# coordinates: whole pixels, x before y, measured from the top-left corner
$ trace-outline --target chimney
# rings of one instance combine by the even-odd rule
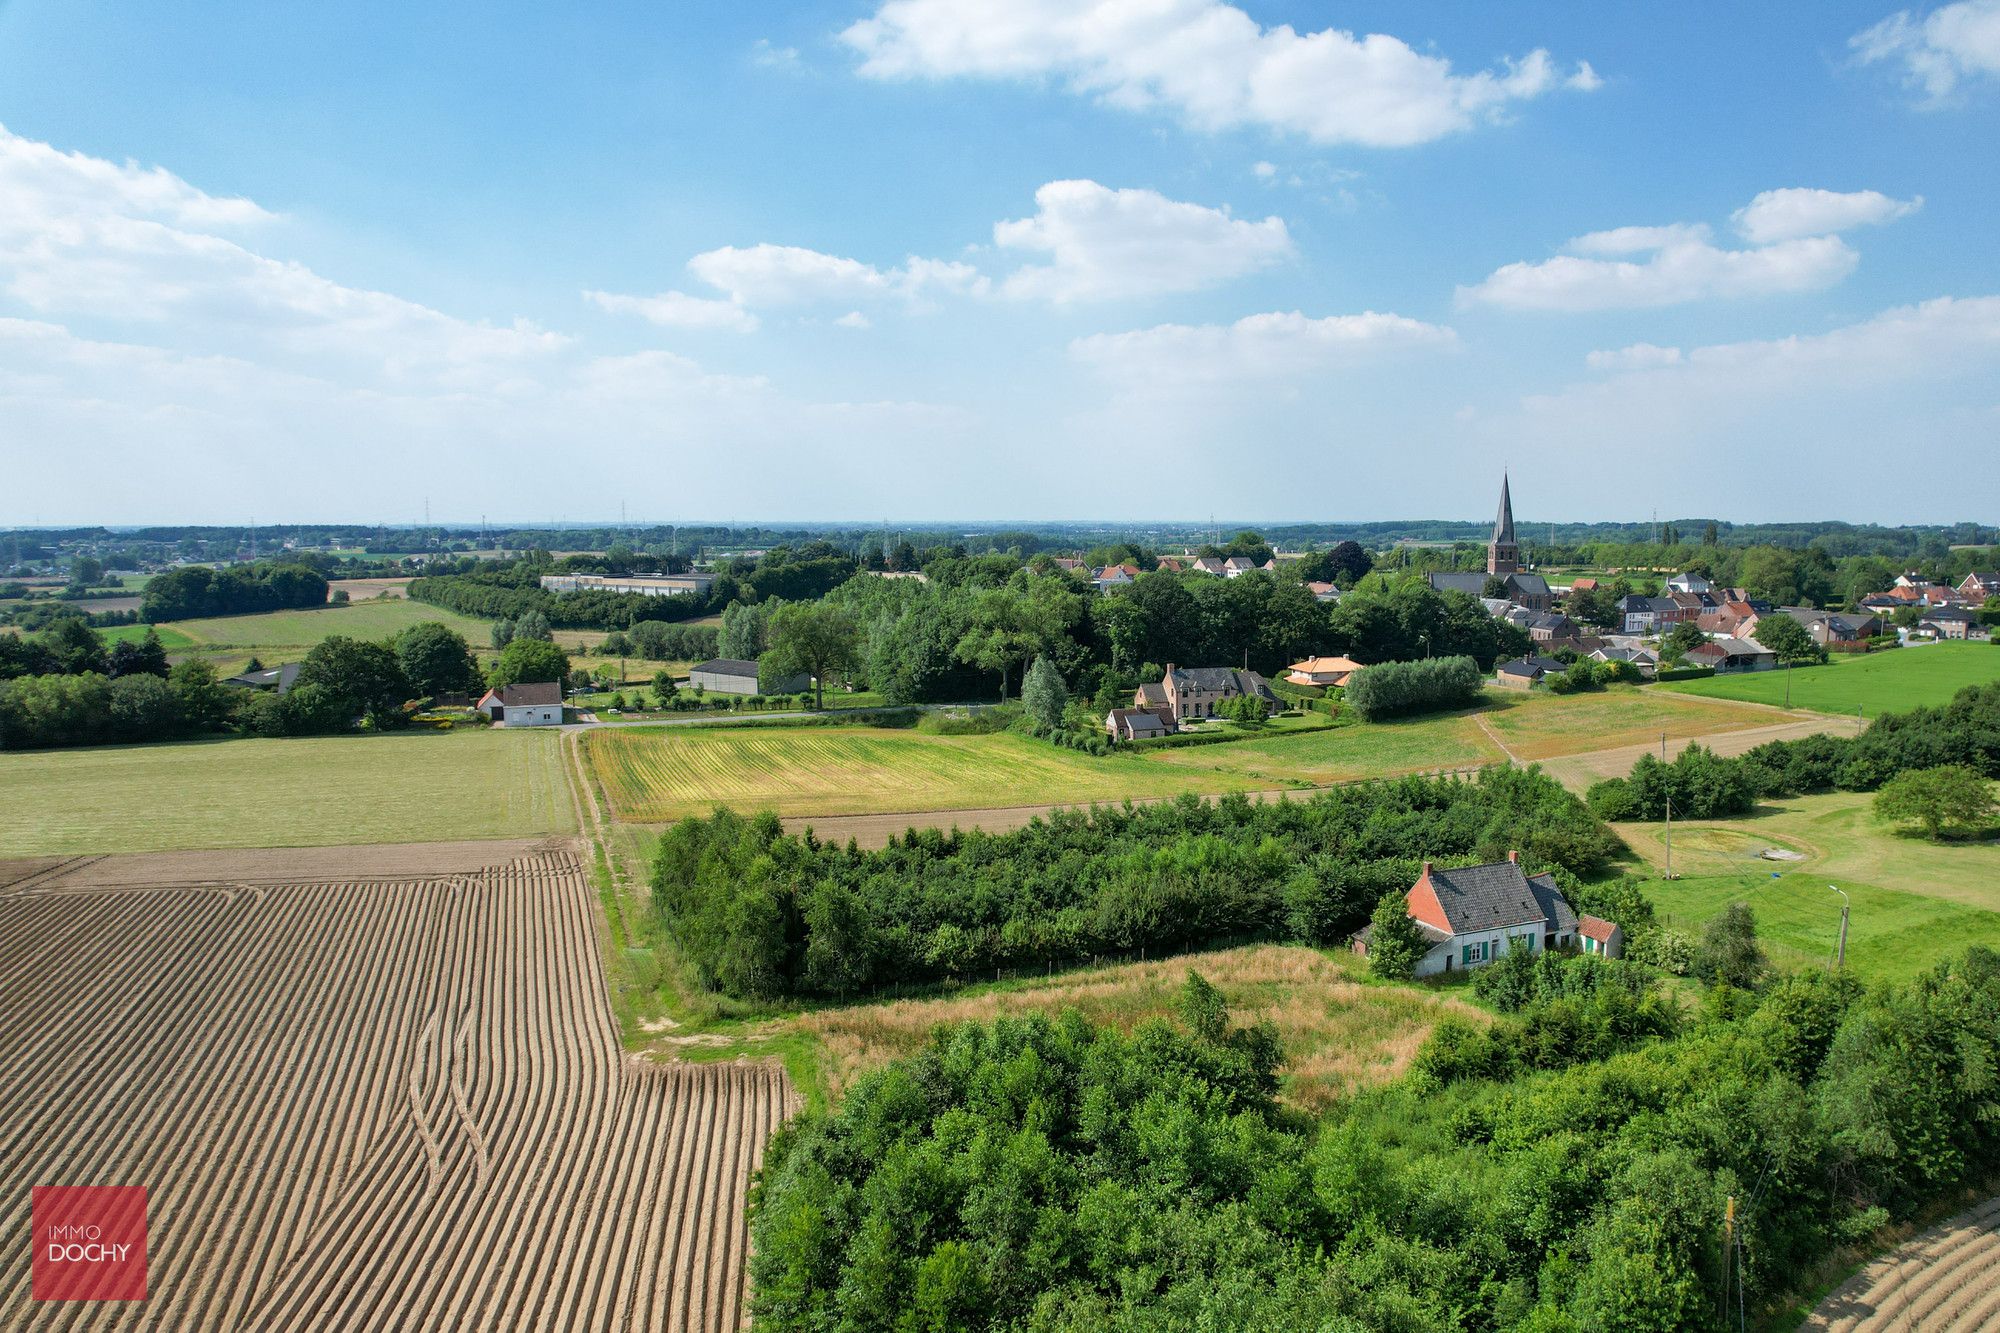
[[[1516,850],[1510,850],[1507,858],[1510,863],[1519,864],[1520,860],[1520,853]]]
[[[1165,670],[1166,676],[1170,678],[1174,674],[1176,667],[1175,663],[1170,662],[1166,664]]]
[[[1428,879],[1431,875],[1434,868],[1434,862],[1427,860],[1422,863],[1422,871],[1421,878]]]

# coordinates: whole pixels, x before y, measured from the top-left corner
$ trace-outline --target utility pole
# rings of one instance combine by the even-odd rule
[[[1725,1326],[1727,1317],[1729,1280],[1729,1266],[1735,1243],[1736,1196],[1731,1195],[1726,1199],[1724,1225],[1723,1250],[1723,1278],[1721,1307]],[[1741,1279],[1739,1266],[1738,1281],[1740,1286]]]
[[[1673,879],[1671,860],[1671,796],[1667,795],[1665,799],[1665,878],[1670,881]]]
[[[1850,900],[1848,894],[1837,886],[1829,885],[1830,889],[1842,896],[1841,923],[1837,948],[1836,965],[1837,970],[1844,968],[1844,955],[1848,932]]]
[[[1663,730],[1661,734],[1660,747],[1660,757],[1663,764],[1667,759],[1667,732]]]

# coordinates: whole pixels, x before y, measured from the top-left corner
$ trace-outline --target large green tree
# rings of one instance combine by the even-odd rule
[[[1878,791],[1873,804],[1878,816],[1890,822],[1919,825],[1930,839],[1939,840],[1949,831],[1973,832],[1991,824],[1997,811],[1992,783],[1972,768],[1960,765],[1947,765],[1908,771],[1891,779]]]
[[[502,650],[498,659],[488,670],[486,679],[489,686],[496,689],[512,684],[544,682],[567,682],[571,668],[569,656],[554,642],[516,637]]]
[[[854,617],[843,607],[820,601],[787,603],[772,613],[768,627],[770,646],[764,662],[777,676],[808,675],[814,679],[817,706],[824,707],[824,687],[829,674],[854,670],[859,660],[859,631]]]
[[[1058,730],[1062,724],[1063,714],[1068,702],[1068,694],[1060,673],[1045,655],[1036,658],[1025,678],[1022,691],[1022,702],[1030,718],[1040,727],[1049,731]]]
[[[1416,967],[1430,947],[1414,919],[1408,913],[1405,894],[1392,892],[1381,897],[1372,915],[1368,944],[1369,969],[1373,976],[1391,980],[1407,980],[1413,976]]]
[[[462,636],[442,623],[431,621],[412,626],[396,636],[395,645],[398,657],[414,691],[421,696],[433,698],[444,694],[474,691],[482,679],[470,647]]]
[[[342,703],[349,718],[364,718],[373,726],[384,729],[402,725],[409,718],[405,705],[414,697],[411,683],[395,651],[385,644],[367,642],[334,635],[312,648],[302,663],[294,687],[310,685],[321,687]]]
[[[1755,642],[1775,654],[1780,663],[1823,662],[1826,657],[1825,651],[1814,639],[1805,626],[1791,616],[1775,612],[1757,619],[1754,631]]]

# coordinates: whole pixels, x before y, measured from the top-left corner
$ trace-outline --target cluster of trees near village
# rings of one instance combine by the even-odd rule
[[[1509,1012],[1483,1031],[1452,1021],[1435,1029],[1410,1076],[1313,1117],[1279,1102],[1279,1043],[1268,1028],[1234,1026],[1214,989],[1191,975],[1174,1022],[1149,1022],[1128,1036],[1072,1015],[959,1025],[850,1090],[837,1112],[802,1115],[775,1136],[752,1201],[753,1314],[759,1327],[778,1330],[1258,1328],[1264,1330],[1571,1333],[1730,1330],[1829,1276],[1840,1252],[2000,1169],[2000,957],[1978,948],[1907,985],[1865,988],[1847,976],[1808,972],[1746,990],[1719,981],[1690,1004],[1594,958],[1551,959],[1513,984]]]
[[[363,726],[376,731],[405,728],[429,700],[519,680],[563,680],[570,670],[566,654],[548,639],[523,638],[503,651],[491,670],[483,675],[465,639],[445,625],[426,621],[380,644],[334,635],[309,650],[289,691],[241,689],[219,681],[210,662],[194,657],[169,667],[163,646],[150,628],[142,640],[109,644],[84,620],[73,616],[34,636],[0,635],[0,749],[167,740],[219,733],[274,736],[331,734]]]
[[[1383,897],[1408,889],[1425,859],[1500,860],[1510,849],[1571,885],[1601,870],[1617,842],[1578,800],[1542,774],[1490,769],[1473,781],[1411,778],[1354,785],[1299,800],[1259,804],[1235,795],[1211,803],[1192,797],[1150,807],[1061,812],[1027,829],[1001,834],[917,831],[874,852],[783,834],[775,818],[723,812],[682,821],[661,836],[652,870],[653,901],[659,918],[704,985],[734,995],[850,995],[888,984],[971,977],[1250,938],[1286,938],[1331,945],[1365,923]]]

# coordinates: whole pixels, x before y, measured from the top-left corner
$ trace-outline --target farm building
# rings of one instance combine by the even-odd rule
[[[247,672],[227,678],[223,683],[249,689],[274,689],[281,695],[289,692],[293,686],[302,664],[290,663],[278,667]]]
[[[560,725],[564,720],[561,687],[557,682],[533,682],[509,685],[487,691],[475,706],[496,724],[513,727]]]
[[[691,668],[690,685],[711,692],[748,696],[766,693],[759,686],[759,665],[756,661],[717,658],[701,663]],[[811,687],[811,678],[803,673],[773,682],[772,694],[789,694],[803,692]]]
[[[607,576],[591,574],[562,574],[541,576],[540,583],[544,590],[559,593],[586,591],[599,591],[654,596],[704,595],[715,580],[715,575],[704,573],[669,574],[650,573],[625,576]]]
[[[1534,951],[1577,948],[1615,958],[1622,952],[1623,932],[1614,922],[1575,913],[1549,874],[1526,876],[1517,852],[1510,852],[1506,861],[1444,870],[1427,861],[1407,897],[1409,914],[1431,947],[1414,969],[1419,977],[1484,966],[1516,948]],[[1372,928],[1365,928],[1353,937],[1354,951],[1366,955]]]

